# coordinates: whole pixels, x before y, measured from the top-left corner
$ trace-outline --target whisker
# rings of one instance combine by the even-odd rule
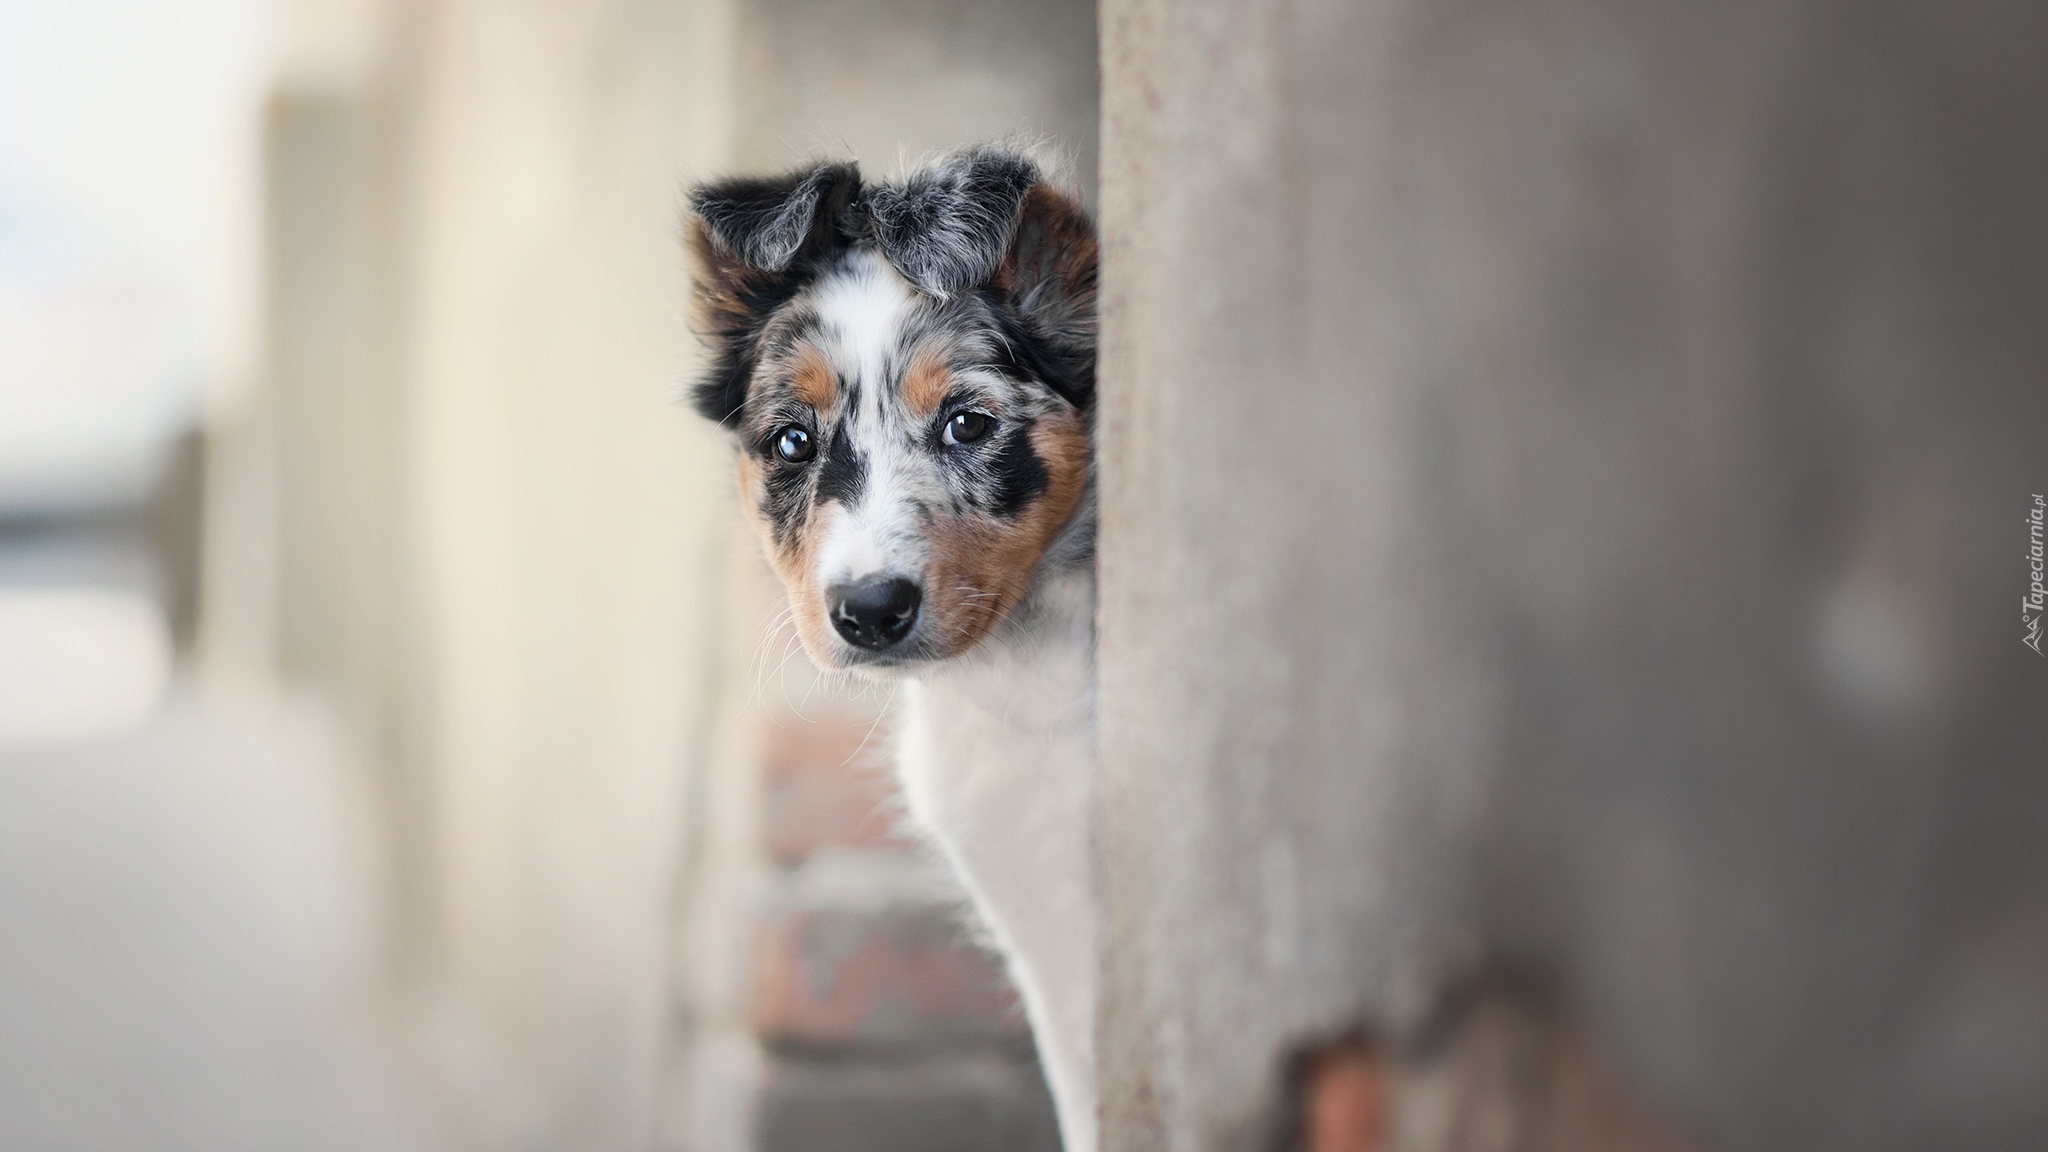
[[[792,617],[793,609],[786,604],[784,608],[763,624],[751,659],[753,684],[752,691],[737,703],[729,722],[737,721],[740,715],[751,705],[757,708],[762,706],[763,678],[766,666],[766,656],[769,645],[774,642]]]
[[[756,647],[753,703],[758,708],[766,711],[765,690],[769,646],[780,639],[786,653],[789,638],[795,634],[793,626],[795,606],[785,601],[784,607],[773,618],[763,633],[761,643]]]
[[[888,702],[869,726],[860,743],[839,765],[843,768],[850,764],[860,755],[882,723],[894,710],[896,698],[892,692]]]
[[[784,671],[788,663],[798,651],[802,650],[801,638],[795,635],[792,630],[790,642],[786,642],[783,653],[772,674],[778,684],[784,684]],[[785,684],[783,692],[784,701],[788,703],[788,691]]]

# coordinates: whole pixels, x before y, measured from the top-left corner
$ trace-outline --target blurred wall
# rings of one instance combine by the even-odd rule
[[[741,166],[776,171],[817,155],[852,155],[872,174],[891,175],[934,151],[997,135],[1035,144],[1092,203],[1096,181],[1098,72],[1094,5],[1078,0],[744,0],[739,4],[734,147]]]
[[[302,4],[269,127],[269,378],[258,402],[222,429],[221,648],[250,647],[294,677],[328,685],[379,752],[401,931],[392,973],[406,985],[453,1127],[476,1147],[622,1147],[648,1142],[666,1020],[688,770],[702,760],[720,655],[720,560],[730,521],[724,447],[676,401],[694,351],[683,325],[685,279],[676,244],[681,182],[725,167],[730,133],[730,9],[715,2],[529,6],[452,0],[443,4]]]
[[[397,929],[388,969],[406,998],[421,1064],[460,1143],[478,1148],[854,1148],[1044,1148],[1052,1132],[1040,1077],[998,969],[955,913],[951,888],[907,842],[886,836],[887,790],[842,778],[888,702],[803,680],[791,693],[761,665],[765,630],[781,600],[733,506],[727,446],[680,401],[696,363],[679,237],[683,188],[701,177],[852,153],[879,175],[931,151],[997,135],[1035,140],[1092,196],[1096,83],[1091,4],[617,0],[571,5],[474,0],[300,0],[288,6],[284,69],[267,122],[266,337],[263,387],[214,421],[206,652],[218,676],[278,670],[341,703],[377,767]],[[907,1011],[892,999],[848,1030],[827,1020],[843,1003],[763,1003],[778,974],[821,959],[786,929],[795,922],[839,925],[901,961],[889,987],[915,995],[918,972],[954,973],[964,996]],[[834,803],[865,833],[788,848],[785,808]]]
[[[1110,928],[1101,1036],[1107,1148],[2036,1148],[2048,1143],[2048,773],[2042,772],[2048,665],[2026,645],[2028,515],[2048,486],[2041,380],[2048,27],[2040,9],[1998,5],[1624,4],[1574,0],[1503,6],[1110,2],[1104,5],[1102,548],[1103,856]]]
[[[429,658],[439,930],[447,979],[483,999],[493,1041],[520,1066],[511,1096],[492,1094],[492,1113],[524,1096],[557,1146],[609,1147],[646,1141],[669,986],[667,959],[689,755],[702,738],[718,648],[717,548],[728,523],[722,448],[672,400],[690,348],[680,328],[683,275],[674,251],[679,176],[724,162],[728,12],[718,4],[622,3],[571,6],[452,3],[434,7],[419,28],[415,334],[418,431],[407,455],[420,480],[417,537],[437,649]]]
[[[12,0],[0,6],[0,618],[0,746],[87,738],[135,725],[161,704],[176,658],[193,640],[198,564],[198,438],[192,434],[203,413],[247,392],[255,373],[257,111],[267,78],[267,0],[195,0],[175,6],[123,0]]]

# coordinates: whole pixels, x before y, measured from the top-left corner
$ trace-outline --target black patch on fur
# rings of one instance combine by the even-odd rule
[[[809,466],[785,463],[776,455],[771,443],[759,447],[759,452],[765,459],[763,466],[763,492],[761,512],[771,526],[773,538],[778,545],[785,543],[790,535],[804,520],[810,503],[812,487],[812,470]]]
[[[997,369],[1014,380],[1043,384],[1080,411],[1088,411],[1095,394],[1093,350],[1052,339],[992,291],[985,296],[998,338],[994,343]]]
[[[1012,518],[1048,489],[1051,477],[1042,459],[1038,456],[1029,436],[1030,425],[1018,429],[999,443],[988,466],[993,489],[989,510],[1001,517]]]
[[[1024,194],[1042,178],[1035,163],[1021,154],[993,145],[964,150],[910,177],[903,185],[875,187],[865,197],[872,233],[885,258],[912,284],[930,295],[945,297],[985,283],[1003,262]]]
[[[842,419],[829,438],[820,461],[816,498],[820,503],[836,500],[851,509],[863,489],[867,470],[865,459],[846,432],[846,422]]]
[[[736,423],[745,404],[752,375],[759,358],[757,349],[759,320],[749,324],[739,325],[721,335],[713,364],[693,387],[691,393],[693,405],[698,414],[730,428]],[[752,316],[765,317],[790,299],[802,286],[790,277],[764,277],[757,281],[750,281],[735,293]]]

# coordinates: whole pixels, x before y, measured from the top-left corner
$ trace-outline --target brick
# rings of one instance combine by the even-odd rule
[[[765,839],[772,859],[784,866],[797,865],[826,848],[899,848],[907,845],[894,831],[895,791],[887,769],[887,732],[872,721],[844,715],[828,715],[812,721],[787,720],[768,726],[764,739],[763,758]]]
[[[1377,1051],[1361,1040],[1349,1039],[1324,1047],[1307,1061],[1302,1107],[1306,1152],[1380,1152],[1388,1146],[1388,1093],[1385,1067]]]
[[[989,1054],[912,1062],[781,1060],[772,1065],[763,1089],[758,1117],[758,1152],[1059,1152],[1059,1139],[1049,1096],[1035,1062]]]
[[[999,959],[966,941],[954,910],[941,906],[884,908],[798,910],[770,920],[757,971],[756,1027],[763,1040],[773,1045],[826,1048],[860,1045],[893,1048],[993,1039],[1028,1044],[1028,1028]]]

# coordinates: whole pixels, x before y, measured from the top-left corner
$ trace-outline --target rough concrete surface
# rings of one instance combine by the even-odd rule
[[[2048,663],[2022,645],[2027,508],[2048,486],[2044,302],[2048,18],[2022,5],[1764,3],[1258,4],[1111,0],[1103,6],[1102,851],[1110,928],[1101,1032],[1106,1146],[1121,1152],[1256,1146],[1291,1052],[1351,1028],[1414,1044],[1451,988],[1492,971],[1536,972],[1640,1096],[1702,1148],[1765,1149],[2041,1148],[2048,1127]]]

